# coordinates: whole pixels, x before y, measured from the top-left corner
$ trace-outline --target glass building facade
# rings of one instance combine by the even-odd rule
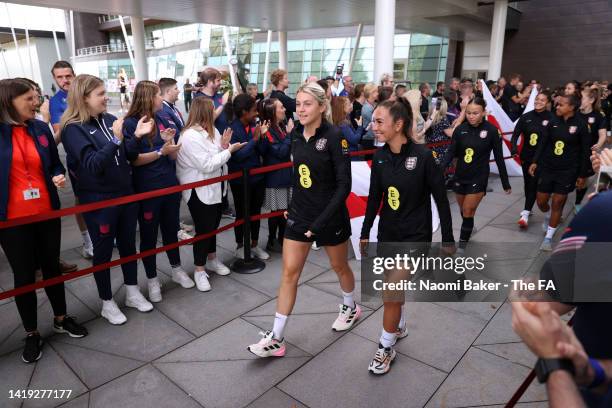
[[[148,60],[149,78],[174,77],[182,84],[187,77],[193,82],[196,78],[196,74],[204,65],[219,66],[228,63],[223,36],[223,27],[206,24],[192,24],[164,23],[145,27],[147,48],[149,52]],[[444,79],[448,49],[448,39],[424,34],[395,34],[394,47],[394,77],[397,82],[408,81],[416,88],[420,82],[434,83]],[[288,68],[290,83],[289,94],[293,94],[308,75],[315,75],[321,78],[334,73],[337,65],[342,64],[347,68],[355,41],[354,36],[322,39],[293,39],[288,41]],[[253,82],[262,87],[264,71],[266,47],[266,42],[255,42],[255,33],[252,29],[232,27],[230,31],[230,44],[233,54],[239,61],[238,70],[244,82]],[[94,61],[76,63],[80,72],[96,75],[108,81],[111,89],[121,67],[133,78],[133,70],[128,58],[113,59],[111,54],[107,54]],[[362,36],[352,72],[355,83],[374,81],[374,36]],[[269,73],[278,67],[278,42],[271,42]],[[124,38],[120,33],[110,33],[110,44],[119,47]]]

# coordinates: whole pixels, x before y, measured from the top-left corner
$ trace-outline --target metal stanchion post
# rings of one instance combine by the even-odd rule
[[[244,216],[243,233],[243,241],[244,259],[237,259],[229,266],[233,272],[244,274],[251,274],[261,272],[265,267],[265,263],[262,261],[251,256],[251,230],[249,190],[249,169],[243,169],[242,181],[243,195],[243,212]]]

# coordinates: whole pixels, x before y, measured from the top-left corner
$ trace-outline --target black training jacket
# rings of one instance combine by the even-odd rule
[[[575,171],[579,177],[586,177],[590,168],[590,158],[591,136],[587,128],[587,124],[579,115],[575,114],[566,121],[561,117],[555,115],[547,126],[543,136],[542,143],[537,150],[533,161],[537,163],[547,170],[564,172],[569,171]]]
[[[532,163],[535,154],[538,147],[541,142],[543,133],[545,128],[551,120],[553,116],[552,112],[545,110],[541,112],[537,112],[533,110],[521,116],[518,121],[514,129],[511,141],[512,147],[512,154],[516,154],[518,150],[518,137],[523,133],[523,143],[520,158],[522,162],[528,163]]]
[[[370,188],[365,217],[361,232],[361,239],[368,239],[376,215],[382,201],[378,230],[378,242],[432,242],[432,220],[430,195],[433,195],[439,213],[442,231],[442,242],[454,243],[451,214],[442,172],[436,163],[431,151],[424,145],[408,142],[402,146],[400,154],[392,153],[387,144],[373,155],[370,183]]]
[[[292,199],[289,208],[289,219],[309,226],[308,229],[314,233],[318,233],[325,227],[331,225],[344,225],[349,219],[345,200],[351,192],[351,165],[348,156],[348,143],[343,137],[340,129],[324,121],[314,135],[307,142],[303,135],[303,127],[297,126],[292,132],[291,137],[292,141],[293,173],[292,179],[293,191]]]
[[[504,190],[511,189],[503,156],[502,142],[499,130],[493,125],[484,119],[478,126],[472,126],[466,121],[456,128],[452,136],[452,142],[441,164],[441,168],[444,169],[448,166],[454,157],[457,157],[457,164],[455,174],[455,181],[462,184],[473,184],[471,183],[487,184],[490,171],[489,164],[491,151],[493,151],[495,159],[497,165]]]

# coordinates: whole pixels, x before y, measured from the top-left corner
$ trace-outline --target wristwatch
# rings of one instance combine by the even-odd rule
[[[545,359],[539,358],[535,366],[535,371],[539,382],[544,383],[548,380],[549,376],[553,371],[560,370],[564,370],[569,372],[573,377],[575,373],[575,369],[573,363],[568,359],[562,359],[558,358],[552,359]]]

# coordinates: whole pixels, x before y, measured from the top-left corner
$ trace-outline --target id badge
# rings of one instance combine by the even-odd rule
[[[23,191],[24,200],[28,201],[29,200],[39,199],[40,197],[40,190],[37,188],[30,188]]]

